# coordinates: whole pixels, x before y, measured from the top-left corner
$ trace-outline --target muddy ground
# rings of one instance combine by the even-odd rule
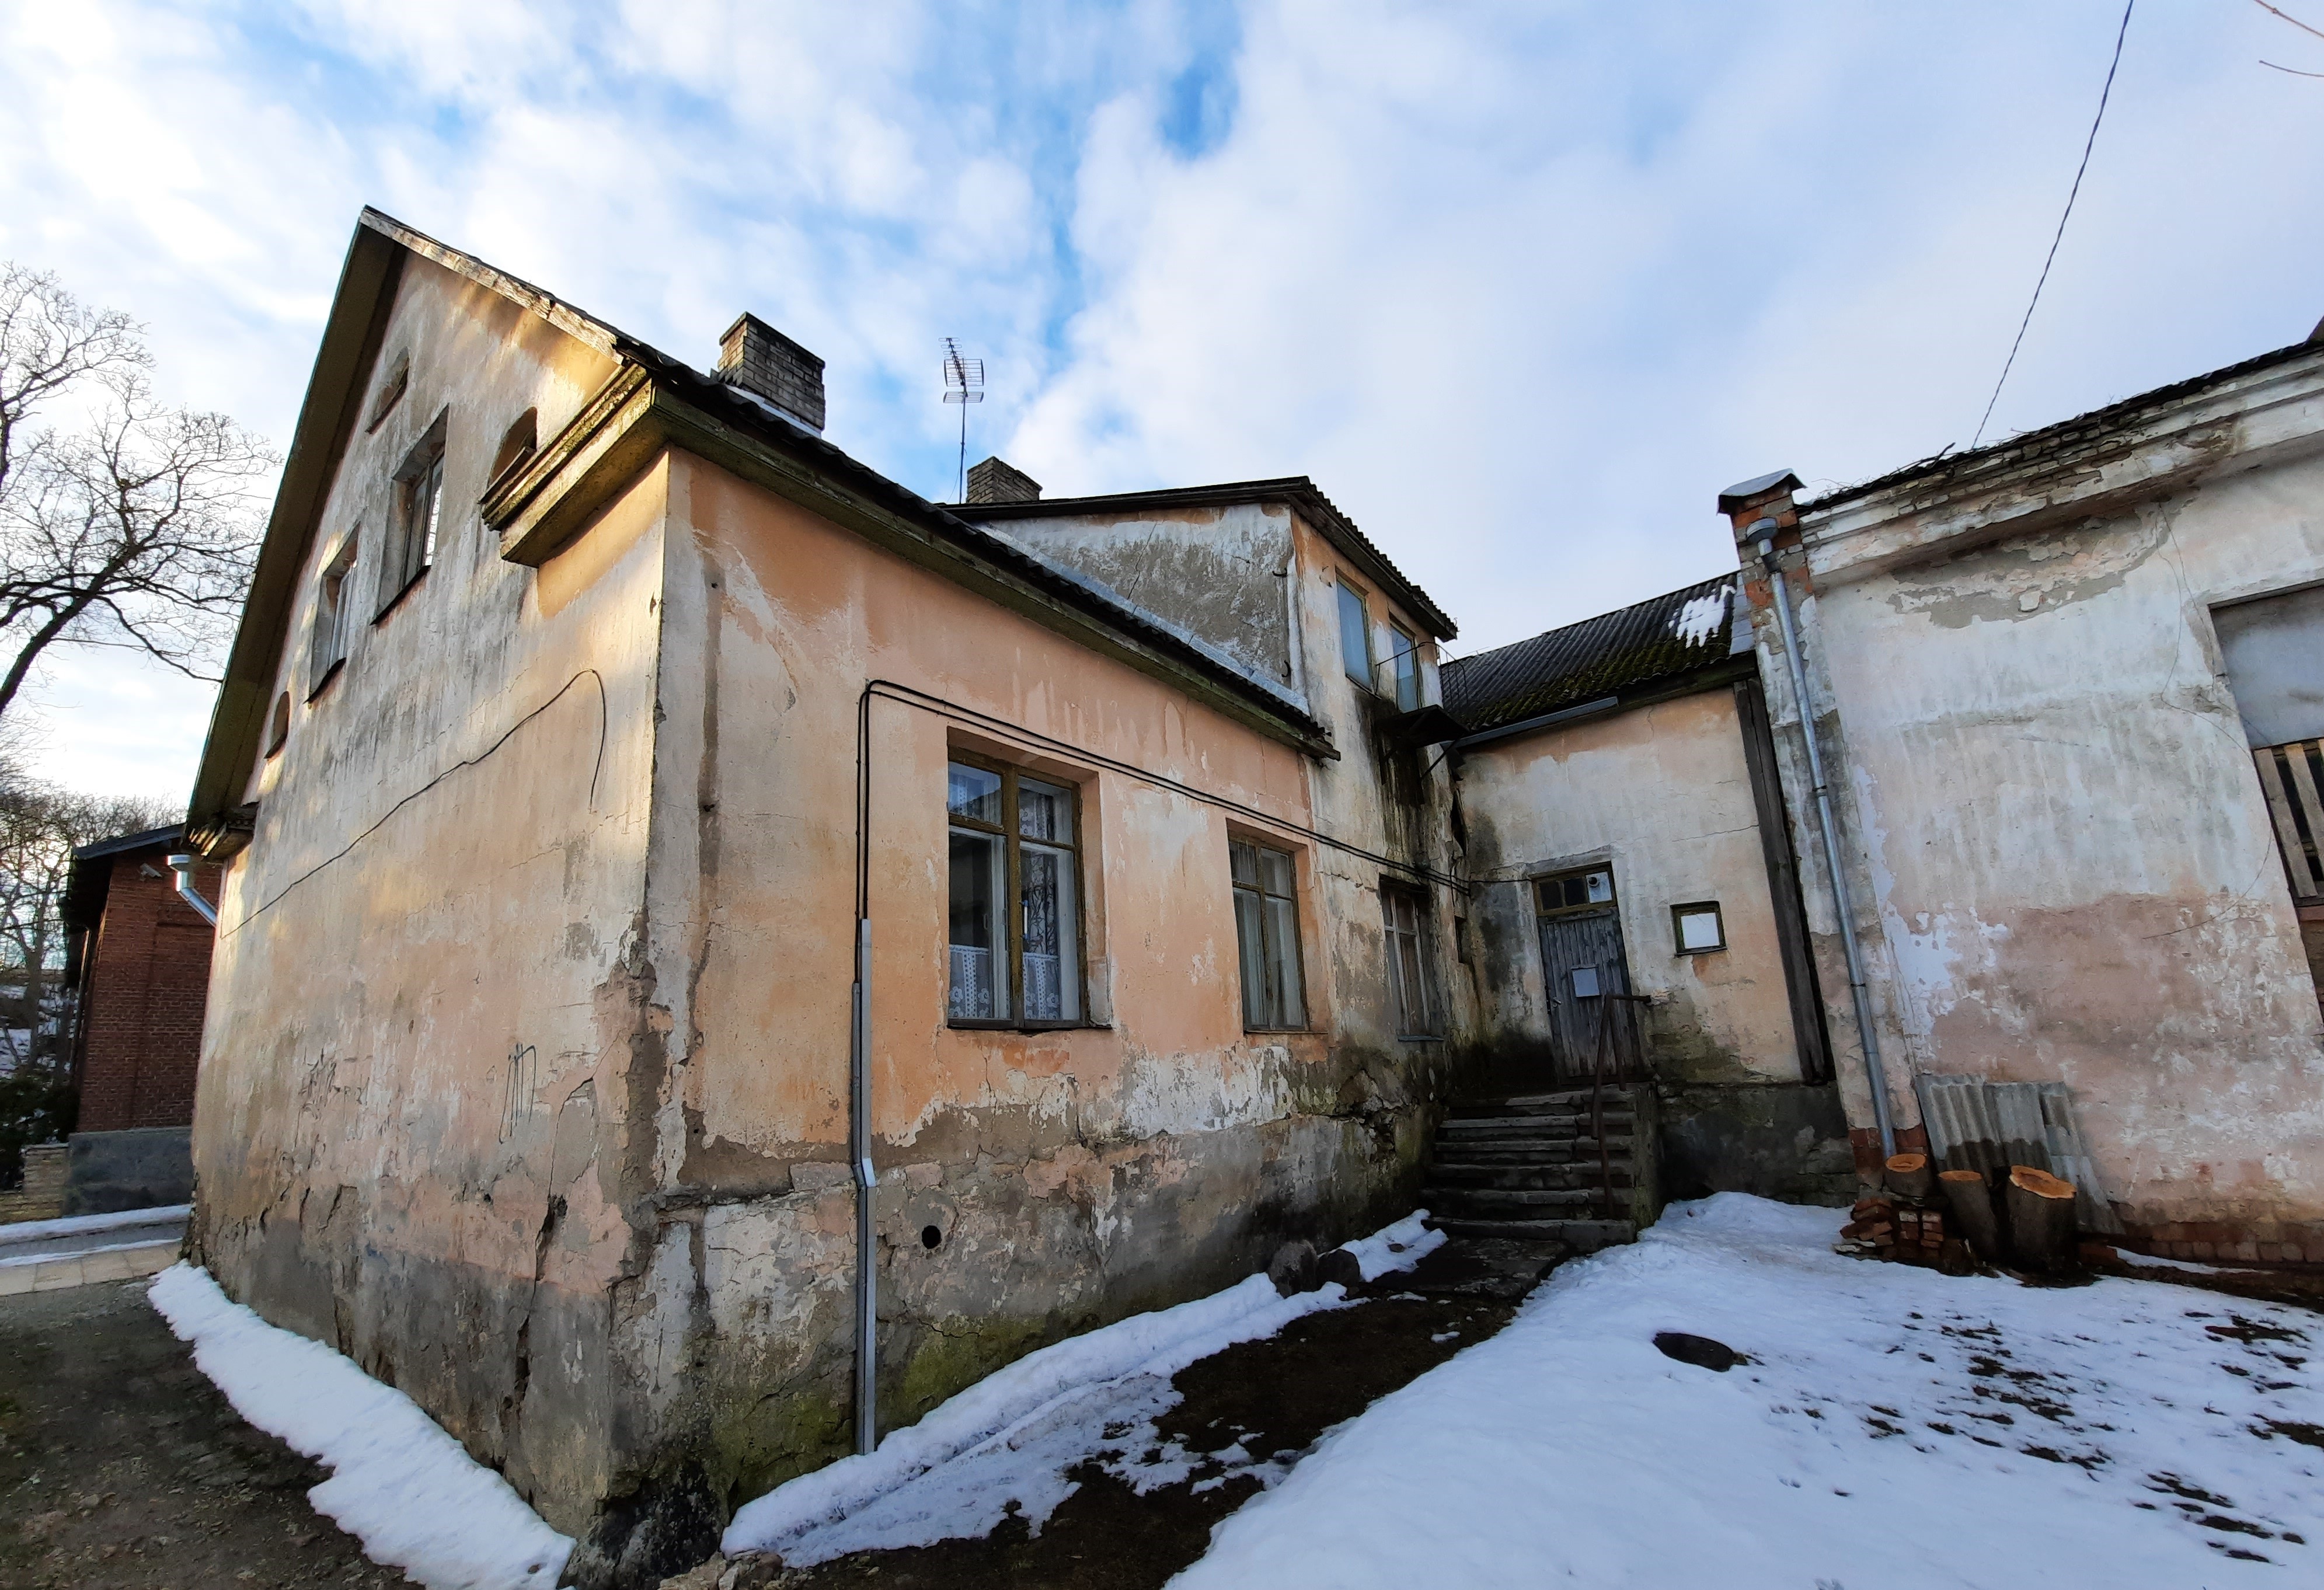
[[[1270,1338],[1238,1344],[1178,1372],[1172,1383],[1184,1400],[1156,1421],[1160,1438],[1197,1452],[1217,1452],[1233,1445],[1286,1462],[1313,1447],[1329,1429],[1500,1328],[1551,1263],[1554,1254],[1529,1244],[1454,1244],[1431,1258],[1416,1274],[1385,1276],[1361,1306],[1306,1315]],[[1260,1489],[1247,1473],[1199,1490],[1207,1475],[1200,1466],[1181,1482],[1139,1493],[1093,1462],[1072,1473],[1080,1488],[1060,1504],[1038,1534],[1013,1519],[987,1538],[858,1554],[783,1573],[772,1582],[787,1590],[1138,1590],[1160,1585],[1205,1551],[1213,1528]]]
[[[240,1590],[319,1586],[360,1590],[407,1585],[401,1572],[368,1562],[356,1541],[310,1509],[304,1494],[326,1472],[240,1420],[144,1298],[144,1281],[115,1282],[0,1299],[0,1585],[31,1590],[93,1586],[134,1590]]]

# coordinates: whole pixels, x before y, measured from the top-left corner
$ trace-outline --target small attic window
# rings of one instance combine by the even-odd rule
[[[286,744],[290,727],[290,694],[286,691],[279,694],[272,710],[267,738],[265,755],[270,759],[279,754]]]
[[[487,494],[507,475],[530,459],[537,450],[538,417],[536,409],[527,409],[506,430],[495,454],[488,478]]]
[[[366,431],[375,430],[401,399],[409,384],[410,357],[406,351],[399,353],[392,363],[377,391],[366,425]]]

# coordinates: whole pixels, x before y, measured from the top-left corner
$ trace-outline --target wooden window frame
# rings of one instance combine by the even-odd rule
[[[965,1017],[952,1016],[949,954],[944,995],[946,1025],[954,1029],[992,1031],[1056,1031],[1092,1027],[1087,976],[1088,941],[1082,786],[1075,780],[955,747],[947,750],[947,764],[972,767],[1001,777],[1002,822],[993,825],[945,807],[946,828],[989,833],[1002,840],[1004,859],[1003,913],[1007,929],[1008,997],[1010,1015],[995,1017]],[[1023,926],[1021,845],[1024,837],[1019,831],[1019,781],[1021,776],[1068,791],[1070,838],[1064,841],[1036,840],[1038,844],[1070,853],[1073,867],[1074,950],[1072,970],[1078,1016],[1068,1019],[1023,1018],[1015,1013],[1023,1011]],[[947,871],[947,931],[949,934],[949,875]]]
[[[1391,696],[1399,711],[1416,711],[1424,703],[1425,687],[1419,648],[1421,640],[1391,618],[1389,629],[1394,645],[1387,665]],[[1410,702],[1405,700],[1407,680],[1410,687]]]
[[[1619,887],[1612,861],[1609,859],[1598,863],[1565,868],[1534,875],[1529,880],[1536,917],[1548,918],[1610,910],[1619,914]],[[1605,900],[1553,906],[1544,904],[1543,889],[1546,887],[1600,872],[1607,876],[1608,895]]]
[[[342,539],[317,577],[315,607],[310,621],[308,701],[314,702],[337,676],[346,664],[351,644],[350,611],[362,531],[359,526]]]
[[[375,624],[385,619],[429,573],[437,554],[442,519],[447,456],[447,409],[438,415],[396,470],[392,481],[391,532],[383,541],[380,574],[380,600],[372,621]],[[423,500],[427,523],[421,525]]]
[[[1378,660],[1373,642],[1371,618],[1368,593],[1364,587],[1342,574],[1334,576],[1337,588],[1335,601],[1341,666],[1346,676],[1370,693],[1378,694]],[[1357,627],[1366,663],[1361,676],[1348,666],[1347,602],[1350,598],[1362,615]]]
[[[1265,907],[1269,900],[1281,900],[1289,905],[1292,941],[1289,946],[1289,964],[1297,970],[1299,984],[1295,1022],[1283,1025],[1253,1025],[1251,1018],[1248,987],[1238,987],[1244,1032],[1251,1034],[1301,1033],[1313,1031],[1306,997],[1307,972],[1304,959],[1304,921],[1299,904],[1300,856],[1295,850],[1229,831],[1231,898],[1249,894],[1258,900],[1261,935],[1260,956],[1263,964],[1273,966],[1269,950],[1281,951],[1279,942],[1270,945],[1274,919]],[[1231,858],[1233,845],[1245,845],[1259,852],[1281,856],[1289,862],[1292,878],[1290,893],[1277,894],[1267,887],[1264,863],[1258,869],[1259,884],[1248,886],[1234,878]],[[1241,918],[1238,911],[1238,982],[1242,984]]]
[[[1445,1014],[1432,979],[1434,901],[1425,891],[1384,880],[1379,889],[1383,908],[1383,942],[1388,966],[1388,986],[1398,1042],[1443,1042]],[[1419,980],[1418,990],[1423,1025],[1417,1030],[1407,1026],[1403,978],[1398,967],[1397,939],[1403,931],[1394,922],[1394,907],[1400,901],[1413,910],[1413,959]]]
[[[1729,947],[1724,926],[1723,907],[1716,899],[1674,904],[1670,907],[1675,954],[1683,956],[1705,954],[1726,951]],[[1711,915],[1717,927],[1717,937],[1713,943],[1691,947],[1685,944],[1682,919],[1685,914],[1698,914],[1706,912]]]

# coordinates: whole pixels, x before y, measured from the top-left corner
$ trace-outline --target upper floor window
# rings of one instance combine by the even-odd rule
[[[1384,884],[1381,890],[1390,988],[1398,1034],[1405,1037],[1432,1037],[1437,1033],[1437,1009],[1430,984],[1428,948],[1428,905],[1424,898],[1406,888]]]
[[[318,579],[310,633],[309,693],[310,697],[333,677],[347,655],[349,611],[355,593],[349,589],[358,547],[358,533],[351,533],[343,540],[326,565]]]
[[[1295,890],[1296,863],[1289,853],[1234,839],[1230,847],[1245,1026],[1249,1030],[1299,1029],[1305,1026],[1297,911]]]
[[[949,861],[949,1017],[953,1022],[1063,1026],[1083,1020],[1083,974],[1080,946],[1079,853],[1076,790],[1004,765],[955,760],[948,766]]]
[[[383,613],[429,569],[433,561],[441,513],[445,455],[446,417],[440,415],[394,475],[391,531],[383,550],[378,607]]]
[[[1342,577],[1338,582],[1339,635],[1343,668],[1348,676],[1369,689],[1377,689],[1368,606],[1364,593]]]
[[[1400,711],[1416,711],[1421,704],[1421,681],[1417,639],[1400,625],[1391,624],[1391,631],[1394,651],[1389,665],[1397,703]]]

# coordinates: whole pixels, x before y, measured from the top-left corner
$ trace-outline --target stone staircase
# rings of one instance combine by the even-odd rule
[[[1630,1240],[1655,1215],[1651,1090],[1609,1087],[1603,1101],[1605,1154],[1602,1165],[1589,1088],[1531,1094],[1457,1107],[1440,1124],[1422,1200],[1435,1226],[1458,1237],[1556,1240],[1581,1253]],[[1611,1198],[1603,1188],[1610,1172]]]

